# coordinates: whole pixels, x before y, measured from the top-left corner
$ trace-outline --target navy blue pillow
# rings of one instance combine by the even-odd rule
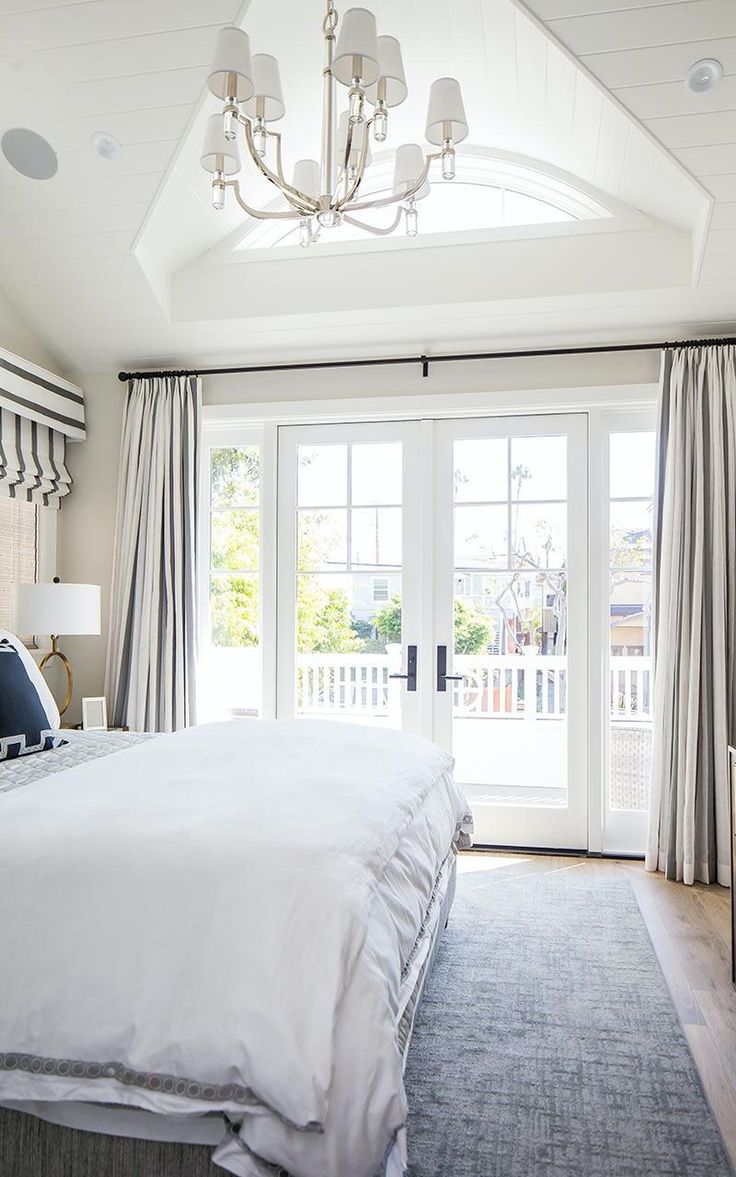
[[[46,712],[40,701],[35,686],[29,677],[18,651],[5,640],[0,640],[0,762],[33,753],[50,750],[68,742],[49,728]]]

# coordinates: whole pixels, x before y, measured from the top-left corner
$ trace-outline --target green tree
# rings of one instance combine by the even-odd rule
[[[471,654],[485,652],[494,638],[493,626],[486,615],[474,609],[463,601],[456,600],[454,606],[454,651],[459,654]],[[401,631],[402,609],[400,596],[395,595],[374,618],[375,627],[386,643],[401,641]]]
[[[300,653],[352,653],[361,649],[362,643],[352,627],[349,598],[343,589],[327,589],[316,576],[300,575],[297,596],[297,648]]]

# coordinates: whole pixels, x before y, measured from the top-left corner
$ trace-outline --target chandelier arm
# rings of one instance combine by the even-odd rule
[[[384,228],[373,226],[349,215],[344,215],[342,220],[346,223],[377,236],[385,236],[390,234],[397,228],[400,223],[403,209],[400,206],[391,224]]]
[[[280,179],[265,163],[255,148],[250,120],[239,114],[239,120],[245,131],[246,147],[253,162],[267,180],[276,187],[291,204],[302,209],[305,215],[310,215],[318,211],[318,203],[311,198]]]
[[[403,193],[380,198],[366,200],[344,205],[342,209],[343,212],[352,212],[372,208],[387,207],[396,203],[407,201],[417,194],[426,180],[428,175],[430,166],[433,161],[441,158],[441,151],[427,156],[424,168],[415,183]]]
[[[272,220],[281,219],[298,220],[304,218],[304,213],[299,210],[278,211],[260,210],[255,209],[248,205],[243,199],[240,194],[239,187],[239,182],[236,178],[235,180],[224,181],[224,187],[229,187],[233,189],[234,195],[237,202],[243,211],[253,218],[261,220]]]
[[[347,188],[344,199],[340,202],[338,207],[342,210],[348,207],[356,195],[364,178],[367,164],[367,157],[370,133],[373,123],[372,117],[366,122],[361,147],[361,151],[356,170],[356,177],[351,187]],[[348,137],[348,146],[352,141],[352,132],[349,128]],[[346,174],[347,172],[347,158],[349,158],[349,149],[346,158]]]
[[[312,202],[309,208],[304,205],[303,201],[298,201],[290,195],[290,187],[284,176],[282,160],[282,136],[280,132],[274,132],[266,130],[266,135],[275,140],[276,148],[276,173],[280,182],[281,190],[288,203],[305,215],[312,215],[316,209],[316,202]],[[304,195],[299,193],[300,197]]]

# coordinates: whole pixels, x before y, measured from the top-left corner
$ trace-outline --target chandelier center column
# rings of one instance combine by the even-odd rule
[[[330,206],[335,188],[336,177],[335,168],[336,110],[335,81],[333,71],[333,62],[338,19],[333,0],[327,0],[327,10],[323,25],[325,44],[325,66],[323,72],[323,112],[321,166],[321,198],[320,203],[324,211]]]

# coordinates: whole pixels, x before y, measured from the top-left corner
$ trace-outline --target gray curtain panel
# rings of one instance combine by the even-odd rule
[[[173,731],[195,722],[196,608],[195,604],[198,460],[201,406],[200,384],[194,377],[171,377],[130,381],[123,420],[106,679],[106,692],[115,725],[125,724],[137,731]]]
[[[736,346],[667,349],[663,357],[659,419],[654,531],[654,596],[655,664],[653,766],[646,867],[678,880],[729,883],[730,865],[727,744],[736,737]]]

